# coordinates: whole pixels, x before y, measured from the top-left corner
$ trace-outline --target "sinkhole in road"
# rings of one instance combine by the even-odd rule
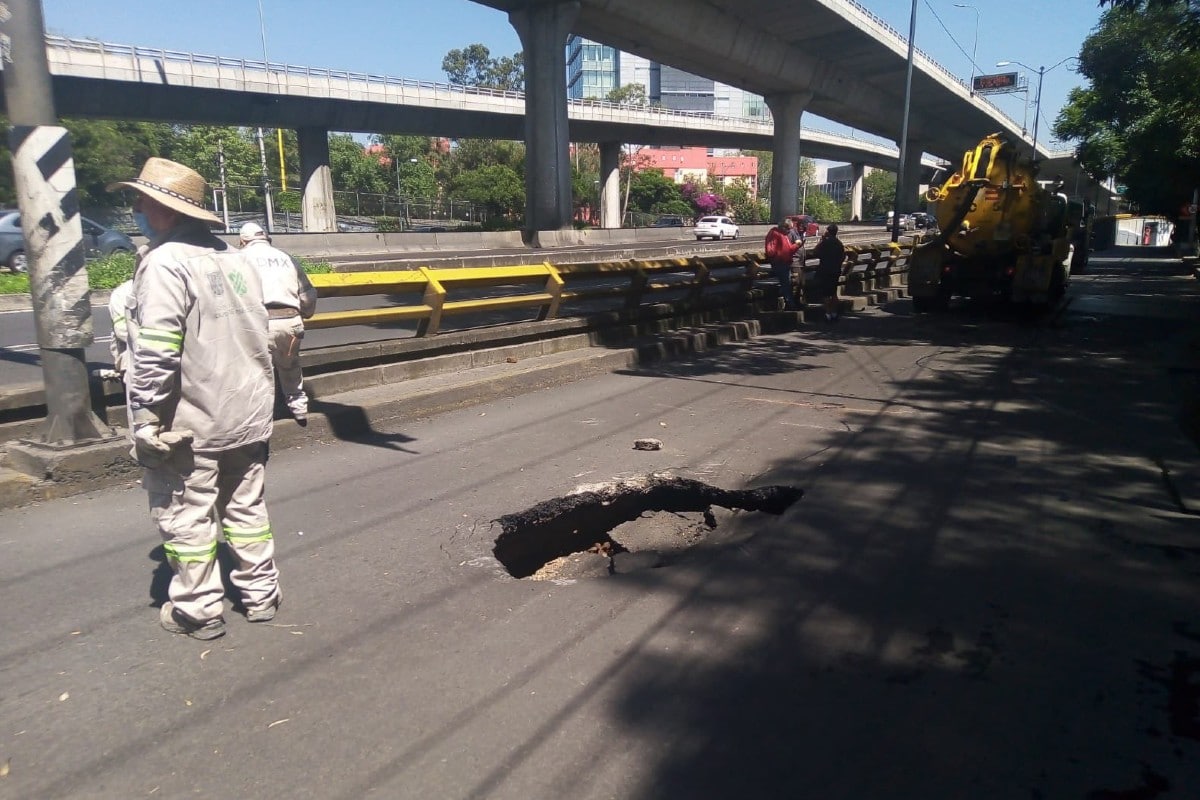
[[[743,490],[725,490],[696,480],[660,475],[649,476],[583,487],[567,495],[544,501],[522,511],[497,518],[502,530],[494,542],[493,553],[512,577],[541,579],[591,577],[665,565],[672,557],[702,542],[719,524],[714,507],[779,515],[801,498],[804,490],[787,486],[772,486]]]

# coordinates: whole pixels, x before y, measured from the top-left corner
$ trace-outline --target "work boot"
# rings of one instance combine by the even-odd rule
[[[168,601],[160,608],[160,623],[165,630],[172,633],[186,635],[199,640],[212,640],[225,635],[226,631],[223,617],[217,617],[202,623],[191,619],[175,608],[173,602]]]
[[[253,623],[270,621],[274,619],[277,609],[281,605],[282,595],[281,590],[277,589],[273,599],[263,606],[252,609],[248,608],[246,611],[246,620]]]

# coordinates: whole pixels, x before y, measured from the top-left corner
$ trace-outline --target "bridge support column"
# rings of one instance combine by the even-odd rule
[[[865,171],[865,167],[863,163],[852,163],[852,178],[850,196],[850,208],[851,218],[859,221],[863,221],[863,194]]]
[[[568,227],[571,223],[572,201],[567,102],[565,48],[568,34],[579,13],[580,3],[576,0],[569,2],[540,5],[509,12],[509,19],[522,41],[525,69],[525,143],[526,231],[531,235],[538,230],[556,230]]]
[[[607,229],[620,228],[622,224],[619,162],[621,142],[603,142],[599,144],[600,154],[600,203],[601,227]]]
[[[921,179],[923,148],[924,143],[910,138],[902,171],[903,175],[903,185],[901,185],[899,174],[897,181],[897,208],[900,213],[910,213],[917,210],[919,206],[919,188]]]
[[[337,232],[336,216],[330,167],[330,155],[327,130],[320,128],[306,127],[297,130],[298,137],[302,190],[302,210],[303,228],[305,232]]]
[[[814,95],[810,92],[769,95],[765,99],[774,121],[773,146],[773,163],[771,181],[771,220],[776,221],[798,211],[801,115]]]

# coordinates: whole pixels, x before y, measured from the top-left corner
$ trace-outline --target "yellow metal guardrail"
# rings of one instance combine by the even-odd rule
[[[639,259],[554,265],[549,263],[475,268],[455,268],[315,274],[309,277],[321,298],[381,295],[411,297],[413,302],[356,310],[318,313],[306,321],[306,328],[313,329],[417,320],[417,336],[437,335],[444,316],[522,308],[538,308],[538,320],[555,318],[564,302],[619,297],[624,297],[626,307],[637,307],[649,293],[686,290],[690,296],[699,296],[706,287],[735,284],[749,288],[760,275],[759,266],[765,260],[763,252],[643,260]],[[884,244],[848,245],[844,284],[849,289],[863,288],[882,274],[896,275],[904,272],[912,244],[894,245]],[[450,293],[469,289],[473,295],[492,287],[505,287],[510,292],[491,296],[450,299]],[[630,278],[627,285],[586,286],[586,280],[622,275]],[[658,276],[691,272],[687,277],[666,281]],[[512,294],[513,287],[528,287],[533,290]]]

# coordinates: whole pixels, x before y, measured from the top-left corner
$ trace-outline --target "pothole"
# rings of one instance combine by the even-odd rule
[[[786,486],[773,486],[744,490],[726,490],[694,480],[660,475],[653,475],[634,479],[582,487],[565,496],[544,501],[528,509],[496,519],[502,528],[492,552],[512,577],[542,580],[599,576],[663,566],[674,556],[704,541],[731,509],[780,515],[803,496],[803,489]]]

